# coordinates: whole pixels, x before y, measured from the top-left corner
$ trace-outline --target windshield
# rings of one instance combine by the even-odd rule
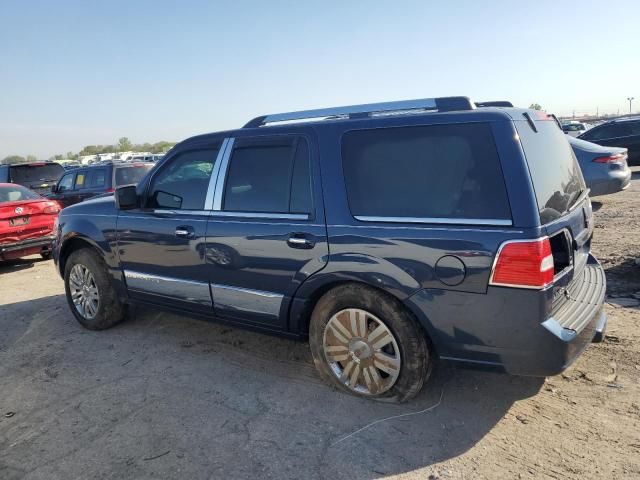
[[[60,165],[55,163],[49,164],[14,165],[10,167],[11,173],[11,180],[13,183],[26,184],[38,182],[57,180],[64,172],[64,168]]]
[[[548,223],[565,214],[573,205],[585,189],[584,180],[573,151],[564,134],[553,121],[535,121],[536,133],[526,121],[515,122],[525,154],[537,200],[542,225]]]
[[[116,171],[115,180],[116,186],[121,186],[126,185],[137,184],[144,176],[154,165],[136,165],[134,166],[117,168]]]
[[[0,187],[0,204],[3,203],[27,200],[31,200],[40,199],[40,195],[29,189],[25,187],[18,185],[4,185]]]

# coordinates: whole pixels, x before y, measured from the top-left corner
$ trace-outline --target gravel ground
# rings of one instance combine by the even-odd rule
[[[275,478],[486,478],[640,478],[640,266],[633,263],[640,255],[640,174],[638,170],[629,190],[593,202],[597,209],[594,251],[606,267],[609,284],[609,327],[605,343],[591,345],[574,366],[563,374],[546,380],[440,367],[417,400],[401,406],[360,400],[334,391],[318,380],[305,344],[152,311],[137,310],[135,318],[105,332],[82,330],[68,310],[63,294],[63,285],[50,262],[31,258],[0,266],[0,479],[134,478],[138,479]]]

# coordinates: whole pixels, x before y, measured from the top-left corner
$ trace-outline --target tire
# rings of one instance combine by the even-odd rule
[[[126,306],[120,302],[109,278],[107,268],[101,257],[91,249],[84,248],[74,251],[68,258],[65,265],[64,279],[67,301],[72,312],[80,324],[89,330],[101,330],[109,328],[119,323],[126,317]],[[81,301],[77,306],[72,297],[72,290],[77,293],[79,289],[83,291],[81,298],[97,298],[97,302],[91,301],[83,305]],[[85,276],[81,275],[85,270],[89,273]],[[79,274],[82,281],[78,282]],[[86,284],[87,290],[82,290]]]
[[[45,252],[41,252],[40,255],[42,259],[47,260],[51,259],[51,251],[43,251]]]
[[[414,318],[400,302],[391,296],[366,285],[346,284],[330,290],[316,304],[311,317],[309,337],[310,349],[316,366],[322,378],[334,387],[354,395],[389,402],[404,402],[418,394],[431,371],[432,363],[425,334]]]

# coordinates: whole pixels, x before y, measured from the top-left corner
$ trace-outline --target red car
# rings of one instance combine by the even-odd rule
[[[5,183],[0,183],[0,261],[9,260],[35,254],[39,254],[46,259],[50,256],[53,237],[54,223],[57,218],[60,207],[57,202],[46,199],[33,191],[20,185]]]

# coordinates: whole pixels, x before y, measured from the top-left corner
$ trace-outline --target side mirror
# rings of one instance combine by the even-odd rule
[[[127,185],[129,186],[118,187],[115,191],[115,195],[116,207],[121,210],[125,210],[137,208],[139,205],[139,198],[137,194],[136,187],[135,185]]]
[[[58,189],[57,184],[55,184],[51,186],[51,193],[57,193],[58,191]]]

